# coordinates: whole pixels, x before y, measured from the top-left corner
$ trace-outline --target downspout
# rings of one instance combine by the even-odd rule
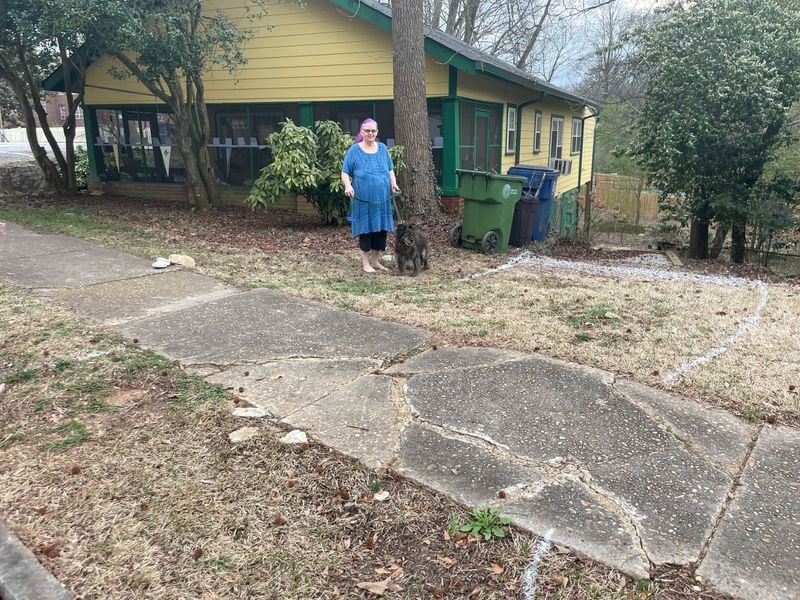
[[[590,179],[589,179],[585,205],[584,210],[584,226],[583,230],[584,236],[587,240],[590,232],[591,208],[591,198],[592,184],[596,152],[596,143],[597,125],[599,122],[599,109],[592,114],[581,118],[582,126],[582,132],[585,131],[584,123],[587,119],[596,118],[595,126],[593,131],[592,158],[592,162],[590,166]],[[582,185],[581,180],[584,149],[582,145],[579,158],[578,169],[578,186],[579,192]]]
[[[517,116],[515,148],[515,165],[519,164],[520,154],[521,126],[522,124],[522,109],[527,106],[538,103],[543,101],[546,95],[544,91],[541,91],[539,97],[522,103],[517,106]]]

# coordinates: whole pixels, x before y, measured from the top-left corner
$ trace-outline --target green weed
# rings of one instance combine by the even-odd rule
[[[4,382],[10,385],[23,383],[31,381],[36,378],[37,378],[38,374],[36,370],[30,369],[21,369],[5,377]]]
[[[47,451],[68,449],[92,438],[85,426],[79,421],[73,419],[55,429],[55,431],[66,433],[66,436],[61,439],[47,443],[42,446],[42,450]]]
[[[465,524],[460,527],[459,531],[467,533],[476,537],[482,537],[486,541],[496,538],[501,538],[505,536],[505,532],[503,528],[511,523],[511,519],[500,514],[500,510],[496,507],[482,508],[477,507],[472,509],[470,520]]]

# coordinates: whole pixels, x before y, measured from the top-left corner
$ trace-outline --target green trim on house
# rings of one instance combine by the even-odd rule
[[[458,183],[456,171],[459,167],[460,129],[460,100],[456,97],[451,97],[442,100],[442,114],[444,141],[442,160],[442,171],[441,194],[445,196],[458,195]]]
[[[312,103],[309,102],[299,103],[300,125],[305,127],[312,128],[314,124],[314,112]]]
[[[457,96],[458,92],[458,70],[451,65],[448,70],[448,96],[453,97]]]
[[[84,126],[87,148],[86,148],[88,159],[89,172],[87,176],[87,182],[99,182],[100,178],[98,173],[95,143],[96,133],[94,107],[86,107],[83,112],[84,116]]]

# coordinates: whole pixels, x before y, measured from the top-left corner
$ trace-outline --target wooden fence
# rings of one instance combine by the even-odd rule
[[[593,180],[593,188],[596,200],[593,204],[593,210],[605,217],[611,217],[620,222],[638,225],[647,225],[657,223],[659,214],[658,203],[659,194],[657,190],[647,189],[645,180],[639,178],[600,173],[595,173]]]

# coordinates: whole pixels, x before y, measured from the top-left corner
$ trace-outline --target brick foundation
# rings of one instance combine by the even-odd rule
[[[445,210],[448,214],[455,215],[460,215],[463,213],[464,199],[458,196],[441,196],[441,202]]]

